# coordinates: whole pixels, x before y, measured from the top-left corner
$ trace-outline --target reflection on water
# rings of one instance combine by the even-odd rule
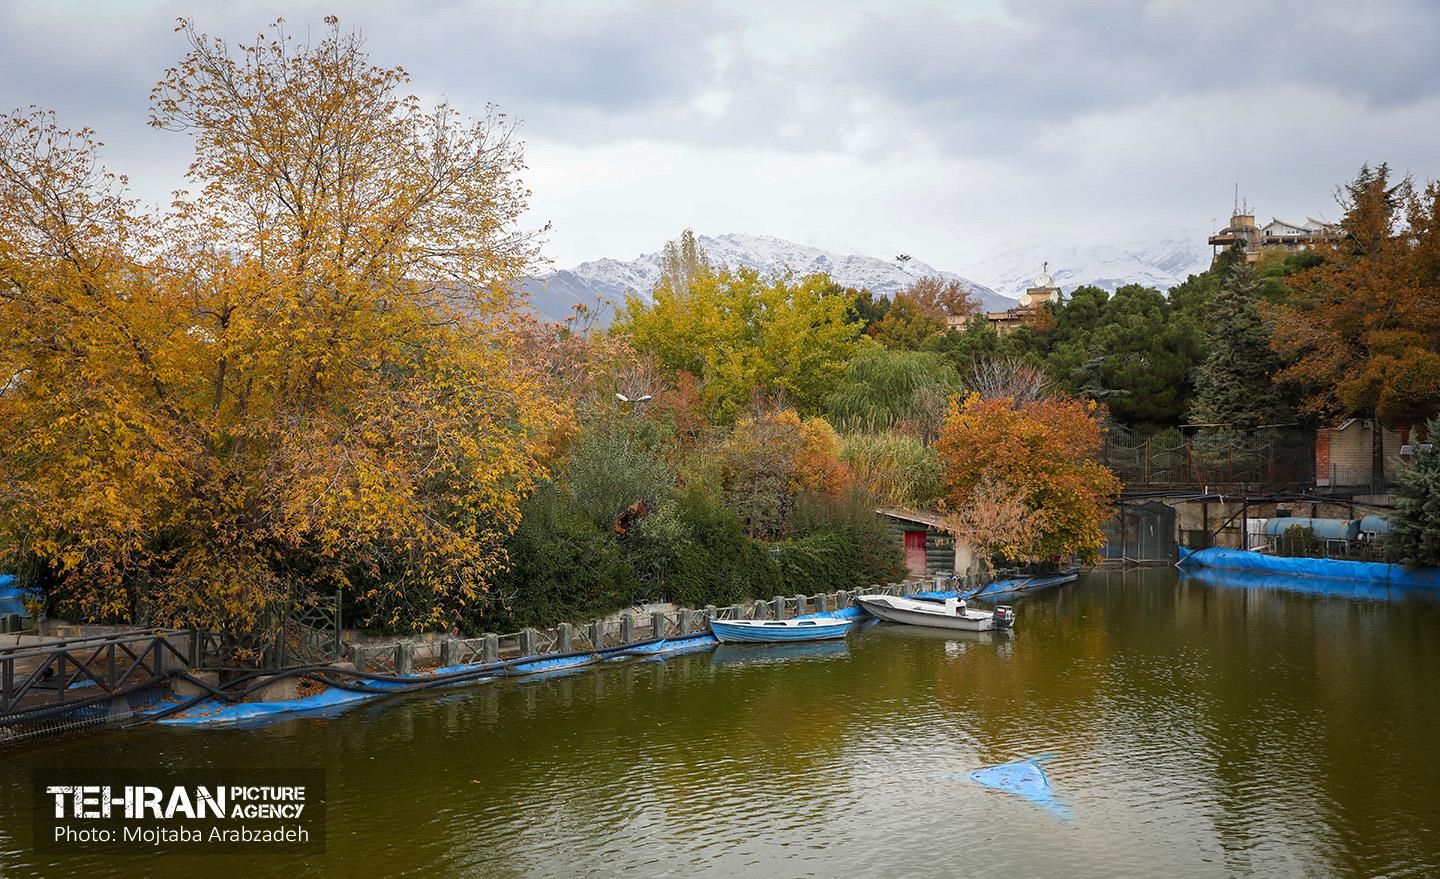
[[[1181,569],[1180,575],[1183,581],[1191,581],[1216,588],[1237,589],[1277,590],[1367,601],[1408,601],[1422,603],[1435,603],[1440,597],[1433,589],[1406,585],[1391,585],[1381,582],[1348,580],[1317,577],[1297,577],[1271,572],[1194,567]]]
[[[812,660],[849,659],[850,651],[847,641],[838,639],[811,642],[762,644],[730,643],[717,645],[711,653],[711,665],[718,666],[752,665]]]
[[[858,630],[841,643],[745,648],[600,667],[583,674],[395,697],[327,719],[299,719],[245,732],[145,728],[0,754],[0,876],[193,876],[197,871],[250,876],[530,875],[931,876],[1188,876],[1435,875],[1440,869],[1440,609],[1429,603],[1369,601],[1254,588],[1218,588],[1165,570],[1089,575],[1076,586],[1016,601],[1020,627],[1015,633],[926,632],[881,625]],[[237,862],[229,855],[101,860],[34,855],[29,846],[27,768],[45,764],[319,766],[329,769],[329,849],[322,857]],[[962,779],[975,769],[1047,753],[1049,781],[1073,818],[1064,822],[1034,802]],[[781,661],[773,650],[806,648],[805,657]]]

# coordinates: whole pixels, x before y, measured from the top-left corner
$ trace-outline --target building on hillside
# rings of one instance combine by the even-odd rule
[[[1048,272],[1048,261],[1031,286],[1022,294],[1016,307],[1004,311],[986,312],[985,317],[995,331],[1001,335],[1007,334],[1023,324],[1047,302],[1058,303],[1064,298],[1062,292]]]
[[[941,572],[955,572],[963,576],[974,567],[974,554],[970,546],[959,540],[945,527],[943,514],[935,510],[910,510],[898,508],[881,508],[875,511],[885,519],[895,532],[903,547],[905,567],[911,577],[929,577]]]
[[[1209,236],[1208,243],[1215,248],[1217,257],[1221,249],[1228,248],[1239,243],[1243,246],[1247,262],[1255,262],[1265,253],[1279,250],[1294,252],[1308,249],[1321,241],[1333,239],[1338,233],[1335,225],[1309,217],[1304,223],[1295,223],[1275,218],[1263,226],[1258,226],[1254,214],[1247,208],[1241,208],[1231,217],[1229,226]]]

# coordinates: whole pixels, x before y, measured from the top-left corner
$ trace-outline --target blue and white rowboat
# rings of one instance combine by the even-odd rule
[[[709,625],[713,634],[720,642],[757,642],[766,643],[804,641],[842,638],[857,621],[853,618],[798,618],[787,620],[712,620]]]

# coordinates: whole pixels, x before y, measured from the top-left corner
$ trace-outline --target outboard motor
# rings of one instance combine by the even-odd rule
[[[993,623],[993,627],[999,629],[1007,629],[1012,628],[1015,614],[1011,606],[1005,605],[997,605],[994,610]]]

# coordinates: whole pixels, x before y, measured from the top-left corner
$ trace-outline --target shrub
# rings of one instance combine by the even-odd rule
[[[771,549],[779,568],[784,594],[810,594],[841,589],[853,589],[863,584],[859,573],[858,544],[852,536],[841,532],[821,531],[804,537],[787,539],[774,544]]]
[[[856,483],[864,487],[880,504],[908,508],[924,508],[934,505],[940,493],[940,467],[933,450],[926,447],[915,436],[895,432],[850,435],[844,438],[840,455],[852,472]]]
[[[636,579],[619,545],[580,512],[559,485],[546,483],[524,504],[522,523],[507,544],[511,568],[497,580],[496,600],[467,616],[462,626],[467,632],[490,631],[506,632],[529,626],[548,626],[560,622],[608,614],[635,601]]]
[[[1277,555],[1288,557],[1314,557],[1320,555],[1320,544],[1313,530],[1305,526],[1296,525],[1289,528],[1277,537],[1275,551]]]
[[[702,492],[689,492],[671,503],[662,513],[642,520],[634,549],[637,569],[643,572],[650,592],[681,606],[729,605],[748,598],[769,597],[781,591],[780,569],[762,544],[747,536],[740,518]]]
[[[819,533],[843,534],[854,546],[853,577],[857,586],[897,581],[903,573],[903,553],[895,534],[875,511],[875,501],[862,489],[856,488],[839,498],[813,495],[802,496],[792,521],[792,535],[801,536]]]
[[[653,511],[670,492],[675,477],[666,459],[666,437],[661,435],[662,428],[653,423],[631,418],[613,422],[589,425],[580,435],[566,468],[568,491],[576,507],[604,532],[612,529],[618,516],[635,502],[643,502]]]

